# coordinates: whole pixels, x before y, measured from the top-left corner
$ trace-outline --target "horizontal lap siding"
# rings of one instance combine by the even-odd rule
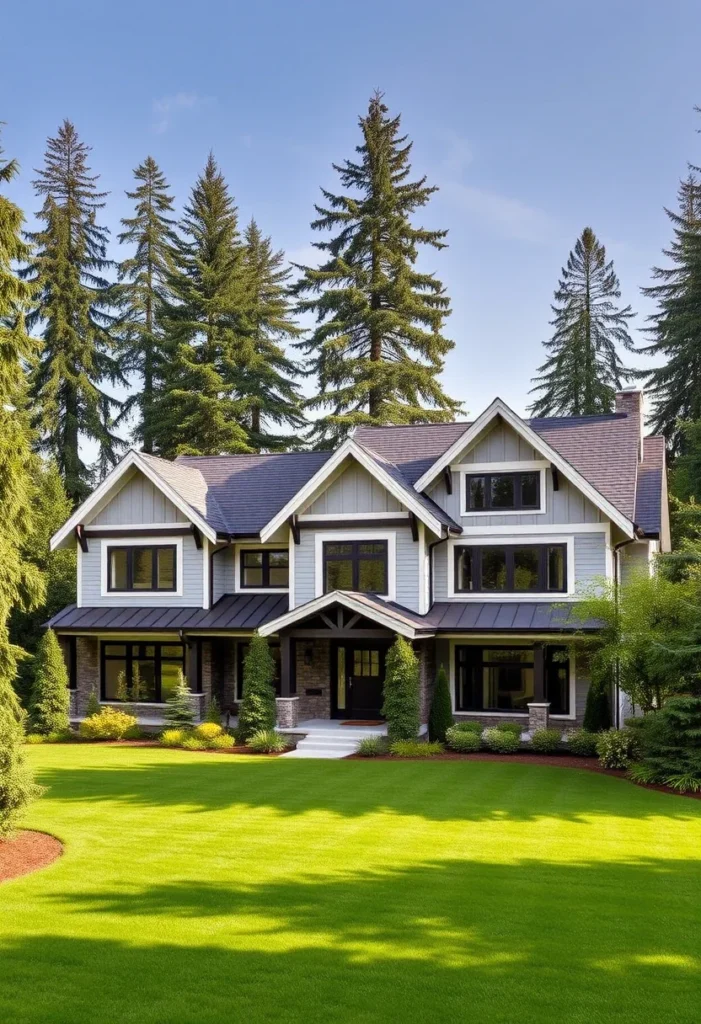
[[[95,525],[125,525],[179,523],[184,523],[188,521],[170,500],[143,475],[138,474],[129,480],[110,502],[90,522]]]
[[[103,546],[111,546],[128,543],[124,538],[88,539],[89,551],[81,554],[82,607],[130,607],[203,607],[203,551],[197,549],[193,536],[188,535],[181,538],[183,545],[183,580],[182,595],[156,594],[140,594],[136,596],[101,596],[101,562]],[[154,539],[154,543],[169,544],[169,538],[160,536]]]
[[[225,594],[234,594],[235,590],[234,579],[235,575],[234,554],[234,547],[228,547],[214,554],[212,566],[213,572],[213,602],[215,603]]]
[[[577,591],[586,588],[606,575],[606,534],[597,532],[575,535],[574,541],[575,585]]]
[[[315,574],[314,569],[315,547],[315,532],[310,530],[300,530],[300,543],[296,547],[294,557],[294,573],[295,607],[306,603],[315,597]]]

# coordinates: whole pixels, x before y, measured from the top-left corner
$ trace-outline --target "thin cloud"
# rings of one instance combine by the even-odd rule
[[[474,186],[452,181],[441,184],[441,194],[462,212],[487,222],[505,237],[532,242],[547,242],[555,235],[555,222],[549,214],[520,200]]]
[[[175,117],[183,111],[191,111],[199,109],[214,102],[213,97],[201,97],[197,93],[180,92],[154,100],[152,104],[152,111],[155,117],[154,130],[160,134],[167,131]]]

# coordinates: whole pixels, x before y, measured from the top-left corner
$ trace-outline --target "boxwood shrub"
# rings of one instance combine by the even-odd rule
[[[523,731],[523,726],[517,723],[509,722],[500,722],[496,727],[500,732],[511,733],[520,739]]]
[[[568,735],[566,748],[568,752],[574,754],[575,756],[592,757],[596,756],[597,748],[597,734],[588,731],[584,729],[580,729],[573,732]]]
[[[560,747],[562,739],[560,731],[554,728],[542,728],[534,731],[531,737],[530,748],[535,752],[541,754],[554,754]]]
[[[473,753],[479,751],[482,745],[481,735],[471,730],[463,730],[456,727],[450,727],[446,733],[446,741],[449,748],[454,751],[460,753]]]
[[[474,721],[460,721],[451,726],[451,729],[457,730],[463,732],[472,732],[478,735],[481,735],[483,730],[483,726],[480,722]]]
[[[490,728],[485,730],[482,737],[488,749],[495,753],[504,754],[514,754],[518,752],[521,746],[520,737],[509,731],[504,731],[497,728]]]

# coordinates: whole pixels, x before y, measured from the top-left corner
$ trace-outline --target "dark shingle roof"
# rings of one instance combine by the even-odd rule
[[[63,609],[50,619],[46,626],[58,631],[78,629],[88,631],[106,630],[131,632],[145,630],[177,630],[182,629],[202,631],[227,629],[232,630],[253,630],[285,613],[289,609],[288,595],[261,595],[241,594],[224,596],[209,610],[194,607],[174,608],[132,607],[103,607],[81,608],[71,605]]]
[[[374,461],[378,465],[391,476],[393,480],[415,500],[418,500],[420,504],[444,526],[460,532],[461,528],[450,515],[428,496],[415,490],[398,466],[379,454],[361,444],[361,446]]]
[[[638,473],[636,493],[635,522],[648,534],[660,533],[661,528],[661,503],[663,491],[663,480],[665,453],[665,441],[663,436],[652,436],[644,438],[643,449],[643,461],[638,467]]]

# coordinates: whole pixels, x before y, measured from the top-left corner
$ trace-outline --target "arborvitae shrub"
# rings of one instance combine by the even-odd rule
[[[445,742],[446,732],[453,724],[453,718],[451,698],[448,679],[444,668],[441,664],[437,675],[431,704],[429,720],[429,735],[431,740]]]
[[[69,699],[68,676],[62,652],[54,631],[48,628],[40,639],[35,656],[34,677],[31,701],[31,720],[34,731],[46,735],[55,732],[66,732],[69,728]]]
[[[243,669],[243,696],[239,711],[239,733],[244,743],[257,732],[274,730],[276,722],[276,708],[273,682],[275,670],[275,664],[266,638],[256,633],[251,640]]]
[[[411,646],[406,639],[398,636],[387,655],[384,691],[384,702],[382,713],[387,722],[389,745],[398,740],[415,740],[418,735],[420,722],[419,675],[418,661]]]

